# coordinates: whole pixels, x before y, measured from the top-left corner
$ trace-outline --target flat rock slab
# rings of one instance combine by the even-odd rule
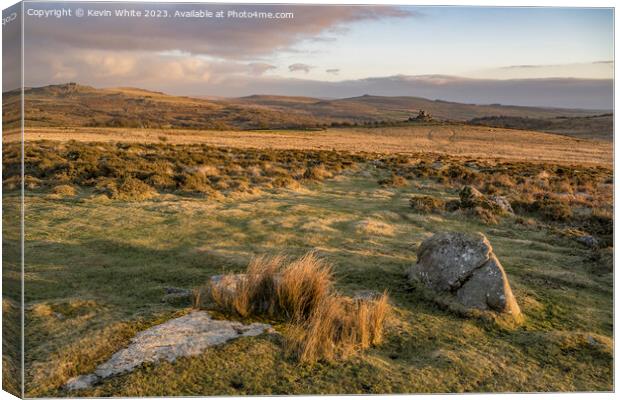
[[[117,352],[106,362],[98,366],[92,374],[78,376],[71,379],[64,385],[67,390],[77,390],[89,388],[103,379],[116,375],[128,372],[146,362],[173,361],[180,357],[200,355],[206,348],[224,343],[237,338],[247,336],[256,336],[272,329],[269,324],[254,323],[247,325],[235,321],[219,320],[212,319],[206,311],[194,311],[186,315],[171,320],[138,333],[132,340],[128,347]]]

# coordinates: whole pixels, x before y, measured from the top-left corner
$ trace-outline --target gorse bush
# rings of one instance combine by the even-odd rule
[[[48,189],[63,184],[92,189],[113,199],[134,200],[138,201],[150,197],[149,193],[174,193],[182,195],[205,197],[214,197],[214,191],[226,194],[234,192],[245,192],[252,188],[261,189],[281,188],[296,189],[305,181],[323,181],[342,171],[344,166],[351,166],[365,159],[361,156],[345,152],[305,150],[240,149],[230,149],[198,145],[190,145],[111,143],[85,143],[75,142],[57,143],[41,141],[29,144],[24,155],[25,169],[25,178],[30,189]],[[16,181],[21,171],[21,156],[14,144],[7,144],[3,159],[5,188],[12,190],[18,187]]]
[[[251,259],[245,274],[225,275],[196,290],[194,294],[194,307],[214,307],[223,312],[242,317],[259,316],[274,318],[287,322],[284,341],[287,354],[292,355],[302,362],[311,362],[347,357],[355,352],[381,343],[385,321],[389,311],[388,298],[385,293],[377,298],[363,299],[354,299],[336,294],[334,290],[332,267],[313,253],[309,253],[299,258],[291,261],[282,256],[268,257],[262,256]]]
[[[408,180],[403,177],[394,173],[392,173],[389,177],[382,179],[378,180],[378,184],[383,186],[400,188],[401,187],[406,187],[408,183],[407,181]]]

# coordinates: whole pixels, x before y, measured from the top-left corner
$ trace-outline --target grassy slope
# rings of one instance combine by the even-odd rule
[[[521,117],[488,117],[479,119],[475,119],[469,122],[476,124],[506,128],[511,128],[533,130],[544,132],[563,134],[569,136],[577,138],[609,141],[613,141],[613,114],[603,114],[583,117],[559,117],[542,119],[529,117],[525,118]]]
[[[396,309],[385,345],[345,362],[301,367],[282,357],[278,341],[272,337],[249,338],[209,350],[200,356],[141,368],[128,375],[118,377],[79,395],[149,395],[337,393],[612,390],[612,274],[594,275],[586,250],[547,231],[516,224],[510,219],[494,227],[482,226],[475,220],[456,215],[420,215],[409,210],[407,200],[413,192],[452,198],[456,193],[424,179],[401,189],[381,189],[376,183],[377,176],[345,176],[299,191],[269,192],[259,197],[233,198],[217,202],[168,195],[146,202],[103,201],[99,198],[53,199],[40,192],[31,192],[27,200],[27,302],[31,307],[27,315],[28,380],[27,391],[31,396],[67,394],[57,389],[69,377],[89,371],[125,344],[136,331],[184,311],[159,302],[164,286],[190,287],[202,283],[211,274],[241,269],[252,254],[284,250],[297,255],[315,247],[335,265],[340,290],[346,293],[359,289],[388,289]],[[403,272],[415,261],[415,248],[425,237],[442,229],[479,230],[488,235],[512,282],[513,289],[528,320],[523,327],[510,331],[473,319],[464,319],[442,310],[410,289]],[[387,224],[375,234],[360,229],[357,222],[369,219]]]
[[[591,110],[575,110],[533,107],[494,105],[479,105],[442,101],[410,96],[379,96],[367,95],[350,98],[327,100],[303,97],[256,95],[230,100],[235,103],[267,106],[285,110],[301,111],[317,116],[338,119],[342,118],[362,121],[367,120],[401,120],[411,116],[418,110],[422,109],[441,119],[462,121],[476,117],[496,115],[548,118],[562,115],[566,116],[589,115],[596,113]]]
[[[51,127],[90,126],[212,129],[254,129],[296,127],[309,127],[337,122],[402,121],[424,109],[440,119],[463,121],[478,117],[501,115],[517,117],[546,118],[561,116],[582,116],[600,113],[596,111],[492,105],[475,105],[431,100],[415,97],[397,97],[363,96],[349,99],[327,100],[299,97],[267,96],[252,96],[238,99],[212,100],[167,95],[162,93],[133,88],[96,89],[91,87],[73,84],[66,84],[25,89],[25,117],[29,127],[43,126]],[[8,106],[4,112],[6,121],[18,122],[10,116],[18,114],[15,107],[19,92],[6,92],[4,102]]]

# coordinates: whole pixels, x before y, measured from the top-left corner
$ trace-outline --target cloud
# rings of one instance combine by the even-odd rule
[[[500,69],[522,69],[541,68],[548,67],[548,65],[510,65],[512,66],[508,66],[500,67]]]
[[[326,69],[325,72],[330,74],[337,75],[339,74],[340,70],[341,69]]]
[[[266,70],[267,66],[253,67],[241,62],[213,60],[183,54],[167,55],[163,56],[146,52],[112,52],[96,50],[78,50],[68,53],[56,53],[52,51],[45,51],[33,54],[27,58],[28,70],[26,77],[26,86],[40,86],[52,83],[63,83],[69,81],[74,81],[99,87],[116,86],[137,86],[147,88],[161,87],[163,82],[170,85],[177,84],[181,86],[221,82],[229,78],[247,74],[249,68]]]
[[[296,64],[289,65],[288,68],[290,72],[293,72],[302,71],[306,73],[309,73],[310,70],[315,67],[306,64],[300,63],[294,63]]]
[[[253,61],[288,52],[294,53],[297,45],[311,39],[330,40],[324,36],[345,28],[349,24],[360,21],[416,16],[414,11],[388,6],[366,6],[362,7],[340,6],[190,4],[161,4],[157,7],[170,13],[203,10],[282,12],[293,12],[294,19],[262,19],[148,18],[86,17],[69,19],[25,17],[25,68],[26,84],[31,86],[58,83],[69,80],[87,82],[97,87],[108,86],[149,84],[158,79],[175,80],[181,86],[188,82],[222,80],[238,75],[260,76],[276,68],[272,64]],[[142,9],[142,5],[102,3],[85,3],[80,5],[86,10]],[[37,3],[37,9],[54,9],[65,3]],[[10,80],[5,78],[4,88],[19,86],[19,76]],[[308,67],[294,71],[309,71]],[[5,45],[5,55],[9,49]]]
[[[484,69],[470,73],[469,76],[477,78],[508,79],[527,79],[567,77],[589,79],[587,78],[602,79],[609,79],[613,78],[613,61],[602,61],[559,64],[527,64],[511,65],[495,68]]]
[[[256,11],[277,13],[286,12],[295,14],[293,19],[223,18],[123,18],[119,17],[68,19],[25,17],[27,27],[25,39],[28,51],[33,52],[52,47],[66,51],[73,49],[90,49],[118,51],[168,52],[178,50],[191,54],[232,59],[247,59],[271,54],[276,51],[288,48],[303,40],[321,37],[322,33],[328,33],[345,27],[349,24],[357,21],[416,16],[415,12],[392,6],[366,6],[362,7],[342,6],[195,4],[161,4],[157,7],[173,16],[175,12],[189,12],[193,10]],[[127,4],[87,3],[82,6],[87,10],[112,10],[131,7]],[[57,9],[60,3],[40,3],[36,8]]]
[[[250,73],[254,75],[262,75],[268,71],[277,69],[277,67],[273,65],[266,63],[262,63],[258,62],[256,63],[252,63],[248,64],[249,70],[250,68]]]

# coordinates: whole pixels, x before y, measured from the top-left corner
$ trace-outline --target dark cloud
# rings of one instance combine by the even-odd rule
[[[302,71],[306,73],[309,73],[312,68],[314,68],[315,67],[306,64],[300,63],[294,63],[296,64],[289,65],[288,68],[290,72],[295,72]]]
[[[28,51],[37,51],[42,48],[85,49],[155,52],[181,51],[194,55],[205,55],[233,59],[246,59],[270,54],[277,50],[285,49],[302,40],[319,37],[322,33],[337,30],[352,22],[358,21],[411,16],[414,12],[388,6],[338,6],[207,4],[171,4],[157,3],[157,9],[164,9],[169,13],[199,11],[230,11],[293,12],[295,18],[289,19],[146,18],[122,18],[116,17],[102,18],[90,17],[76,18],[46,18],[26,17],[26,43]],[[48,8],[69,7],[74,9],[81,7],[86,10],[113,10],[122,8],[141,10],[147,8],[145,3],[26,3],[25,8]]]
[[[341,69],[326,69],[325,72],[331,74],[335,75],[339,74],[340,70]]]

